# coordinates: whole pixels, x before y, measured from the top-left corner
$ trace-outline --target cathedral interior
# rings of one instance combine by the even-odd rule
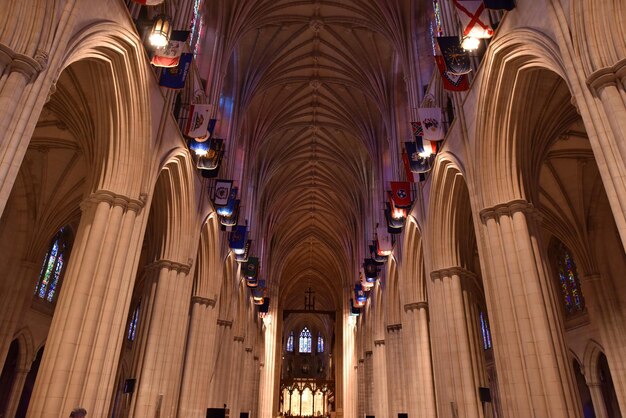
[[[626,2],[621,0],[0,0],[0,259],[0,418],[58,418],[84,407],[88,418],[275,418],[280,417],[389,418],[621,418],[626,412]]]

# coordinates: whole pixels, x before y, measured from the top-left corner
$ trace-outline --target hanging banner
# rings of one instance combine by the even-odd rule
[[[437,66],[443,82],[443,86],[445,90],[458,92],[459,91],[465,91],[469,89],[469,82],[467,74],[460,75],[456,75],[451,73],[446,70],[446,66],[445,61],[443,56],[436,55],[435,58]]]
[[[186,125],[184,130],[184,134],[189,137],[194,138],[199,142],[203,142],[209,139],[210,135],[208,135],[209,127],[212,120],[215,125],[215,120],[210,119],[210,115],[212,110],[212,105],[208,104],[190,104],[190,110]]]
[[[227,206],[232,186],[234,181],[228,180],[216,180],[215,186],[214,199],[213,199],[215,206]]]
[[[423,138],[430,141],[439,141],[445,137],[442,123],[442,113],[441,108],[435,108],[418,108],[418,113],[424,133]]]
[[[498,10],[502,9],[507,10],[509,11],[514,9],[515,7],[515,1],[513,0],[483,0],[483,1],[485,5],[488,9],[494,9]]]
[[[463,36],[481,39],[491,38],[494,32],[491,26],[488,12],[482,0],[453,0],[456,7],[457,13],[462,24]]]
[[[167,45],[161,48],[156,48],[153,56],[151,60],[151,64],[157,67],[169,68],[178,66],[189,35],[189,31],[173,31]]]
[[[461,75],[469,73],[471,70],[469,54],[461,46],[460,39],[456,36],[448,36],[444,37],[437,37],[437,41],[445,62],[446,70],[450,73],[456,75]]]
[[[391,192],[392,198],[396,207],[403,208],[409,208],[412,204],[410,185],[410,182],[391,182]]]
[[[165,69],[161,74],[159,82],[160,86],[172,89],[182,89],[185,85],[186,80],[191,64],[193,58],[193,54],[187,53],[182,53],[178,66]]]

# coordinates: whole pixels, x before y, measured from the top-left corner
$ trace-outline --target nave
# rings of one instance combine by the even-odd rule
[[[275,418],[279,417],[386,418],[620,418],[626,410],[626,95],[626,3],[617,0],[33,0],[0,0],[4,24],[0,26],[0,270],[0,417],[65,418],[76,408],[86,408],[88,418]]]

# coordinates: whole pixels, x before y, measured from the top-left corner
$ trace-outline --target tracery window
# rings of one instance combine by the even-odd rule
[[[317,352],[319,353],[323,353],[324,351],[324,339],[321,335],[321,333],[318,333],[317,344]]]
[[[300,334],[299,341],[299,352],[302,353],[311,353],[311,347],[312,337],[311,333],[307,327],[305,327]]]
[[[286,351],[289,352],[293,352],[294,348],[294,333],[295,332],[291,331],[287,341],[286,347]]]
[[[479,316],[482,335],[483,341],[483,346],[484,350],[488,350],[492,348],[491,334],[488,319],[486,314],[482,311],[480,311]]]
[[[43,262],[34,293],[36,298],[48,303],[55,303],[68,259],[70,250],[69,233],[68,228],[61,228],[52,240]]]
[[[140,303],[138,303],[134,310],[130,319],[128,328],[127,339],[131,342],[135,340],[136,336],[138,320],[139,320],[140,308]]]
[[[555,251],[559,281],[563,303],[567,314],[569,315],[584,311],[585,305],[584,298],[582,292],[575,262],[569,249],[559,241]]]

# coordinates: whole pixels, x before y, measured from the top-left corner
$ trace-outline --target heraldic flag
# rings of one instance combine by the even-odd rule
[[[192,104],[190,107],[190,111],[185,130],[185,135],[194,138],[199,142],[209,139],[208,133],[210,122],[210,114],[213,106],[209,104]]]
[[[259,261],[257,257],[249,257],[248,262],[244,265],[244,269],[243,273],[245,277],[249,278],[253,278],[257,277],[258,271]]]
[[[415,182],[416,180],[411,169],[409,158],[407,153],[404,149],[402,153],[402,158],[405,170],[405,174],[408,181],[411,182]]]
[[[418,108],[418,113],[424,133],[423,138],[430,141],[441,141],[444,137],[444,133],[442,123],[442,113],[441,108]]]
[[[187,39],[189,35],[189,31],[173,31],[167,45],[161,48],[156,49],[152,58],[151,64],[158,67],[164,67],[166,68],[175,67],[179,65],[180,58],[186,45]]]
[[[391,182],[392,196],[393,201],[395,206],[401,208],[406,208],[410,207],[412,203],[410,186],[410,182],[399,182]]]
[[[229,198],[233,182],[230,180],[216,180],[214,196],[214,204],[217,206],[227,206]]]
[[[436,63],[443,82],[443,86],[445,90],[452,91],[465,91],[469,89],[469,82],[468,78],[466,74],[460,75],[453,74],[447,71],[445,61],[443,56],[435,56]]]
[[[380,256],[387,256],[391,254],[393,250],[393,245],[391,237],[388,232],[386,228],[382,227],[377,227],[377,238],[376,242],[377,246],[377,254]]]
[[[483,39],[492,37],[494,32],[490,23],[488,10],[482,0],[454,0],[458,15],[462,24],[463,36],[470,36],[468,37]]]
[[[230,234],[229,242],[229,246],[231,250],[233,250],[236,254],[244,252],[247,242],[247,225],[238,225],[233,228]]]
[[[461,46],[460,39],[456,36],[448,36],[444,37],[437,37],[437,41],[445,62],[446,70],[450,73],[456,75],[461,75],[469,73],[471,70],[469,55]]]
[[[231,187],[227,202],[225,206],[218,207],[216,210],[217,214],[221,216],[231,216],[235,208],[237,198],[238,188],[236,187]]]
[[[417,122],[411,122],[412,133],[414,137],[423,136],[423,129],[420,121],[415,121]]]
[[[193,54],[189,53],[182,53],[180,59],[178,66],[165,69],[162,73],[159,82],[160,86],[173,89],[182,89],[185,84],[187,75],[189,71],[193,57]]]
[[[429,171],[432,167],[432,155],[425,156],[427,155],[422,156],[418,150],[416,143],[411,141],[412,142],[405,142],[405,146],[409,161],[410,165],[410,168],[413,173],[421,173]]]
[[[484,2],[485,6],[489,9],[502,9],[509,10],[509,11],[515,8],[515,1],[513,0],[484,0]]]

